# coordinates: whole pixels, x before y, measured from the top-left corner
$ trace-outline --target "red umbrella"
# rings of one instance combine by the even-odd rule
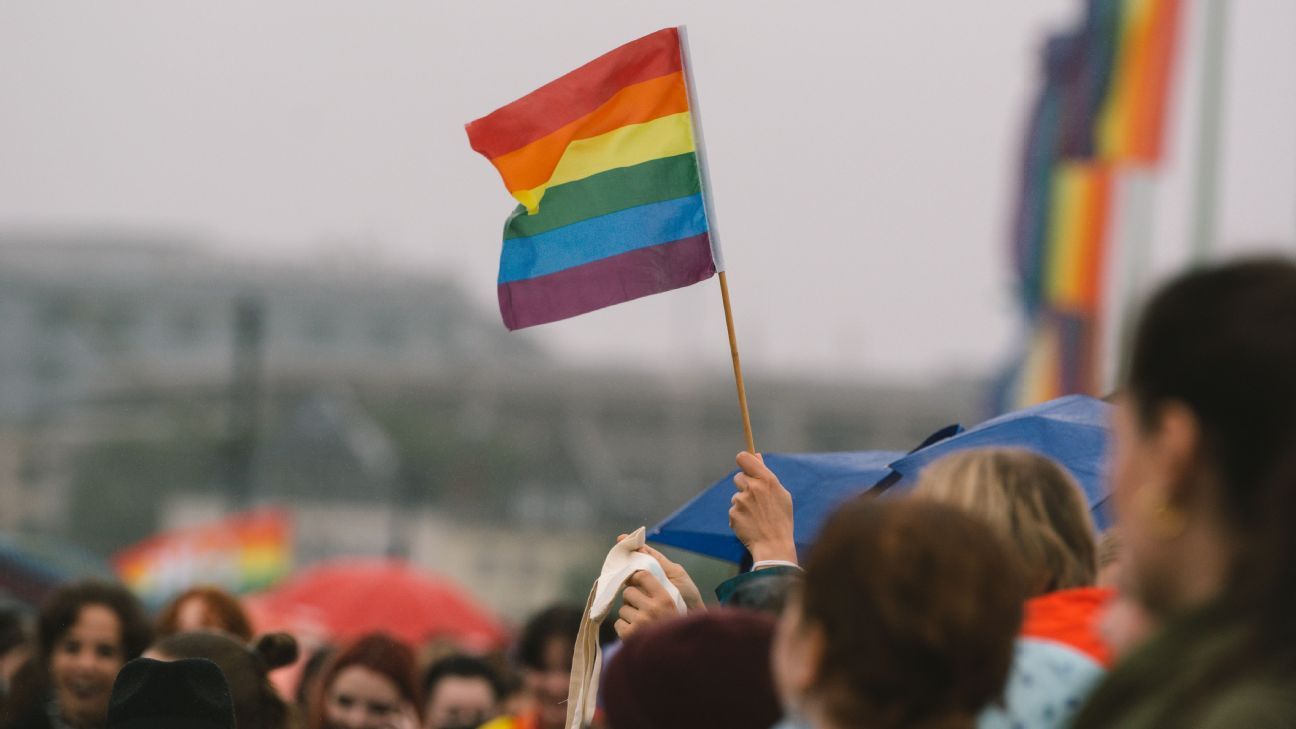
[[[507,635],[502,625],[491,613],[473,601],[460,587],[445,579],[420,570],[404,561],[372,558],[347,558],[322,562],[302,572],[275,589],[249,597],[246,603],[259,630],[286,630],[306,639],[345,640],[374,631],[385,631],[416,646],[430,639],[448,638],[468,648],[487,649],[501,645]]]

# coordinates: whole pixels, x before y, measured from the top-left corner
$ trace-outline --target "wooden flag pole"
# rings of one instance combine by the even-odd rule
[[[728,337],[746,447],[749,452],[756,453],[749,413],[723,256],[721,251],[711,195],[711,187],[702,128],[701,117],[692,70],[686,26],[680,25],[678,29],[682,64],[685,75],[694,143],[701,183],[701,189],[713,259],[719,280]]]
[[[718,274],[724,310],[739,404],[747,450],[752,453],[756,453],[746,396],[745,389],[733,319],[726,274],[722,269]]]

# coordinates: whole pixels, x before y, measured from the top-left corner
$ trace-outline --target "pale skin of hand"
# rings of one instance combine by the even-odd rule
[[[622,605],[613,628],[623,640],[647,625],[678,616],[675,603],[663,585],[650,572],[638,571],[631,576],[622,595]],[[646,545],[636,550],[654,558],[662,567],[668,579],[680,593],[687,609],[691,612],[705,609],[701,593],[692,579],[681,565],[672,561],[655,549]],[[628,536],[623,534],[618,537],[619,542]]]
[[[777,477],[764,463],[760,455],[744,451],[737,455],[736,461],[740,471],[733,479],[737,491],[732,498],[728,521],[735,534],[751,554],[754,561],[779,560],[796,563],[797,557],[793,533],[793,504],[791,495],[782,485]]]

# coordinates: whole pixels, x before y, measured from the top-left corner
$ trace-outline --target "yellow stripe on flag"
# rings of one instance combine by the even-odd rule
[[[1053,399],[1061,395],[1059,384],[1060,380],[1061,353],[1054,326],[1049,322],[1041,322],[1032,338],[1017,390],[1016,408],[1023,408]]]
[[[1046,298],[1055,308],[1073,309],[1083,297],[1080,277],[1086,219],[1088,214],[1087,195],[1087,169],[1083,164],[1063,163],[1055,170],[1052,188],[1052,206],[1053,213],[1048,232]]]
[[[628,125],[601,135],[572,142],[567,148],[548,181],[532,189],[511,191],[512,195],[533,214],[538,210],[539,204],[547,188],[583,179],[609,170],[632,166],[653,160],[694,151],[689,112],[684,112],[659,118],[645,123]]]
[[[682,71],[624,87],[597,109],[547,135],[511,152],[492,158],[491,162],[499,171],[509,190],[528,189],[546,182],[572,142],[605,134],[631,124],[643,124],[659,118],[688,111],[688,97]]]
[[[1126,0],[1119,24],[1120,34],[1108,96],[1099,117],[1097,135],[1099,155],[1106,159],[1126,159],[1133,153],[1137,104],[1146,103],[1140,96],[1146,91],[1144,81],[1147,71],[1150,49],[1149,35],[1152,29],[1154,2],[1150,0]]]

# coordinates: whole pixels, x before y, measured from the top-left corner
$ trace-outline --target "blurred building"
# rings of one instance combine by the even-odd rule
[[[371,269],[253,265],[203,254],[194,241],[157,236],[0,233],[0,529],[70,536],[105,554],[150,533],[256,503],[288,504],[298,512],[299,556],[303,562],[338,553],[402,553],[464,582],[485,599],[509,598],[513,617],[592,578],[570,578],[597,568],[609,535],[658,520],[730,469],[742,437],[728,371],[704,376],[559,366],[526,338],[506,332],[493,313],[472,307],[452,280]],[[749,384],[759,444],[769,450],[911,449],[934,428],[976,416],[979,389],[969,382],[922,387],[753,380]]]
[[[27,421],[119,391],[124,385],[203,386],[229,381],[237,341],[239,312],[244,310],[259,320],[263,374],[268,378],[365,378],[375,374],[414,377],[469,363],[520,357],[532,360],[539,355],[467,305],[457,285],[449,281],[374,270],[286,269],[232,262],[199,253],[194,241],[156,236],[50,235],[0,233],[0,392],[0,422]]]

